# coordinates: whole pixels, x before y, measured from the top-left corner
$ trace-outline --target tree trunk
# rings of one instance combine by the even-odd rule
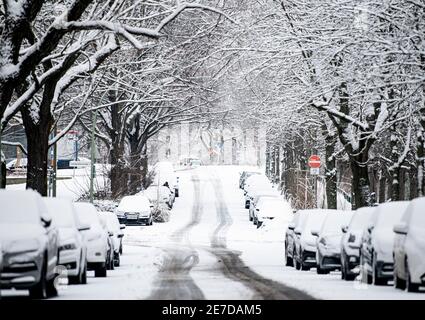
[[[359,164],[359,161],[352,159],[350,163],[353,178],[352,179],[352,189],[353,209],[357,209],[363,207],[372,205],[368,170],[367,166]],[[367,163],[364,160],[360,163]]]
[[[379,182],[379,203],[384,203],[386,200],[386,178],[385,174],[383,170],[381,170]]]
[[[33,116],[28,108],[25,108],[22,112],[22,117],[25,129],[27,140],[27,146],[28,156],[26,188],[35,190],[43,196],[47,196],[47,191],[48,187],[47,183],[48,169],[48,154],[49,148],[48,144],[50,131],[53,120],[50,113],[42,112],[38,112],[38,120],[36,124],[34,121]],[[39,110],[43,111],[43,107],[41,105]]]
[[[0,160],[1,169],[0,182],[0,189],[5,189],[6,187],[6,162]],[[1,159],[1,154],[0,157]]]

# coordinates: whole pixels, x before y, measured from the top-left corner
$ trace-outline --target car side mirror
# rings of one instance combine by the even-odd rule
[[[86,224],[81,225],[78,229],[78,231],[83,232],[81,231],[86,231],[90,230],[90,226]]]
[[[258,208],[256,208],[256,211],[260,211],[260,209]]]
[[[296,234],[297,235],[301,235],[301,230],[297,228],[294,230],[295,235]]]
[[[290,230],[294,230],[295,226],[295,224],[293,223],[289,223],[288,226],[289,231]]]
[[[114,233],[110,231],[108,231],[108,236],[110,236],[110,237],[114,235]]]
[[[375,226],[370,225],[372,226],[368,226],[367,230],[370,234],[371,233],[374,227]]]
[[[316,230],[311,230],[311,235],[316,236],[314,237],[319,237],[319,232]]]
[[[51,218],[46,217],[42,217],[41,220],[42,223],[45,228],[47,228],[51,226],[52,220]]]
[[[123,238],[124,236],[124,234],[120,233],[122,234],[118,234],[117,237],[119,238]]]
[[[348,228],[348,226],[342,226],[341,229],[342,232],[345,233],[347,232]]]
[[[407,225],[404,223],[399,223],[394,226],[393,231],[398,234],[407,234],[408,230]]]
[[[154,208],[154,205],[150,205],[150,208]]]
[[[120,224],[120,229],[122,230],[126,228],[126,225],[124,224]]]

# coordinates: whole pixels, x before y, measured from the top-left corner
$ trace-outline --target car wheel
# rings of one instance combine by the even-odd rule
[[[245,209],[249,209],[249,203],[246,202],[245,205]]]
[[[317,264],[316,266],[316,270],[317,274],[323,275],[324,274],[329,274],[330,271],[326,270],[322,268],[321,268],[320,264]]]
[[[372,283],[375,285],[380,286],[385,285],[387,284],[387,280],[380,277],[379,276],[379,272],[378,268],[376,264],[376,257],[374,257],[372,261]]]
[[[115,267],[119,267],[120,265],[120,256],[121,255],[117,254],[117,259],[114,260]]]
[[[394,271],[394,287],[397,289],[405,290],[406,286],[406,281],[401,279],[401,278],[397,277],[399,276],[397,275],[395,269]]]
[[[81,279],[81,284],[87,284],[87,264],[85,264]]]
[[[407,260],[406,261],[406,269],[407,279],[406,283],[407,291],[410,292],[418,292],[419,290],[420,285],[412,282]]]
[[[296,270],[301,270],[301,266],[300,262],[296,259],[295,260],[295,266]]]
[[[36,285],[29,289],[29,293],[31,298],[34,299],[46,299],[48,296],[47,288],[46,271],[46,262],[44,262],[41,270],[40,279],[38,283]]]
[[[346,280],[346,271],[345,262],[344,264],[343,259],[341,259],[341,278],[342,280]]]
[[[292,258],[288,256],[288,249],[286,245],[285,248],[285,266],[289,266],[293,267],[294,266],[293,264],[293,260]]]
[[[95,277],[106,277],[107,275],[107,264],[105,263],[95,269]]]
[[[175,189],[175,197],[179,197],[179,189]]]
[[[47,293],[48,297],[56,297],[58,294],[57,287],[56,289],[55,282],[55,278],[57,277],[53,277],[51,280],[47,281]]]
[[[253,221],[253,217],[249,214],[249,221]]]
[[[121,243],[120,245],[119,254],[122,255],[123,253],[123,247]]]

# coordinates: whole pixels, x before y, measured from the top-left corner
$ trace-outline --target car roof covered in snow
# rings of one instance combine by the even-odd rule
[[[78,223],[75,210],[72,203],[69,199],[54,198],[50,197],[43,198],[43,199],[49,212],[52,217],[52,222],[56,225],[60,227],[77,227]]]
[[[76,202],[74,204],[79,220],[83,223],[91,225],[96,224],[101,224],[101,221],[97,211],[94,205],[90,203],[84,202]]]
[[[36,192],[32,190],[23,190],[15,191],[0,189],[0,223],[39,223],[41,215],[48,212],[44,204],[40,195]]]
[[[380,204],[377,208],[377,210],[373,212],[372,225],[377,229],[391,229],[392,231],[393,226],[401,220],[401,218],[409,204],[409,201],[395,201],[393,202],[388,202]]]

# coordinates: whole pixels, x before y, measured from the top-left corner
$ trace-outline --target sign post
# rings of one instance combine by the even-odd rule
[[[308,163],[309,168],[310,166],[310,174],[314,176],[315,177],[314,182],[315,192],[315,196],[316,206],[318,206],[318,175],[320,174],[321,160],[319,156],[317,155],[311,155],[309,158]]]

